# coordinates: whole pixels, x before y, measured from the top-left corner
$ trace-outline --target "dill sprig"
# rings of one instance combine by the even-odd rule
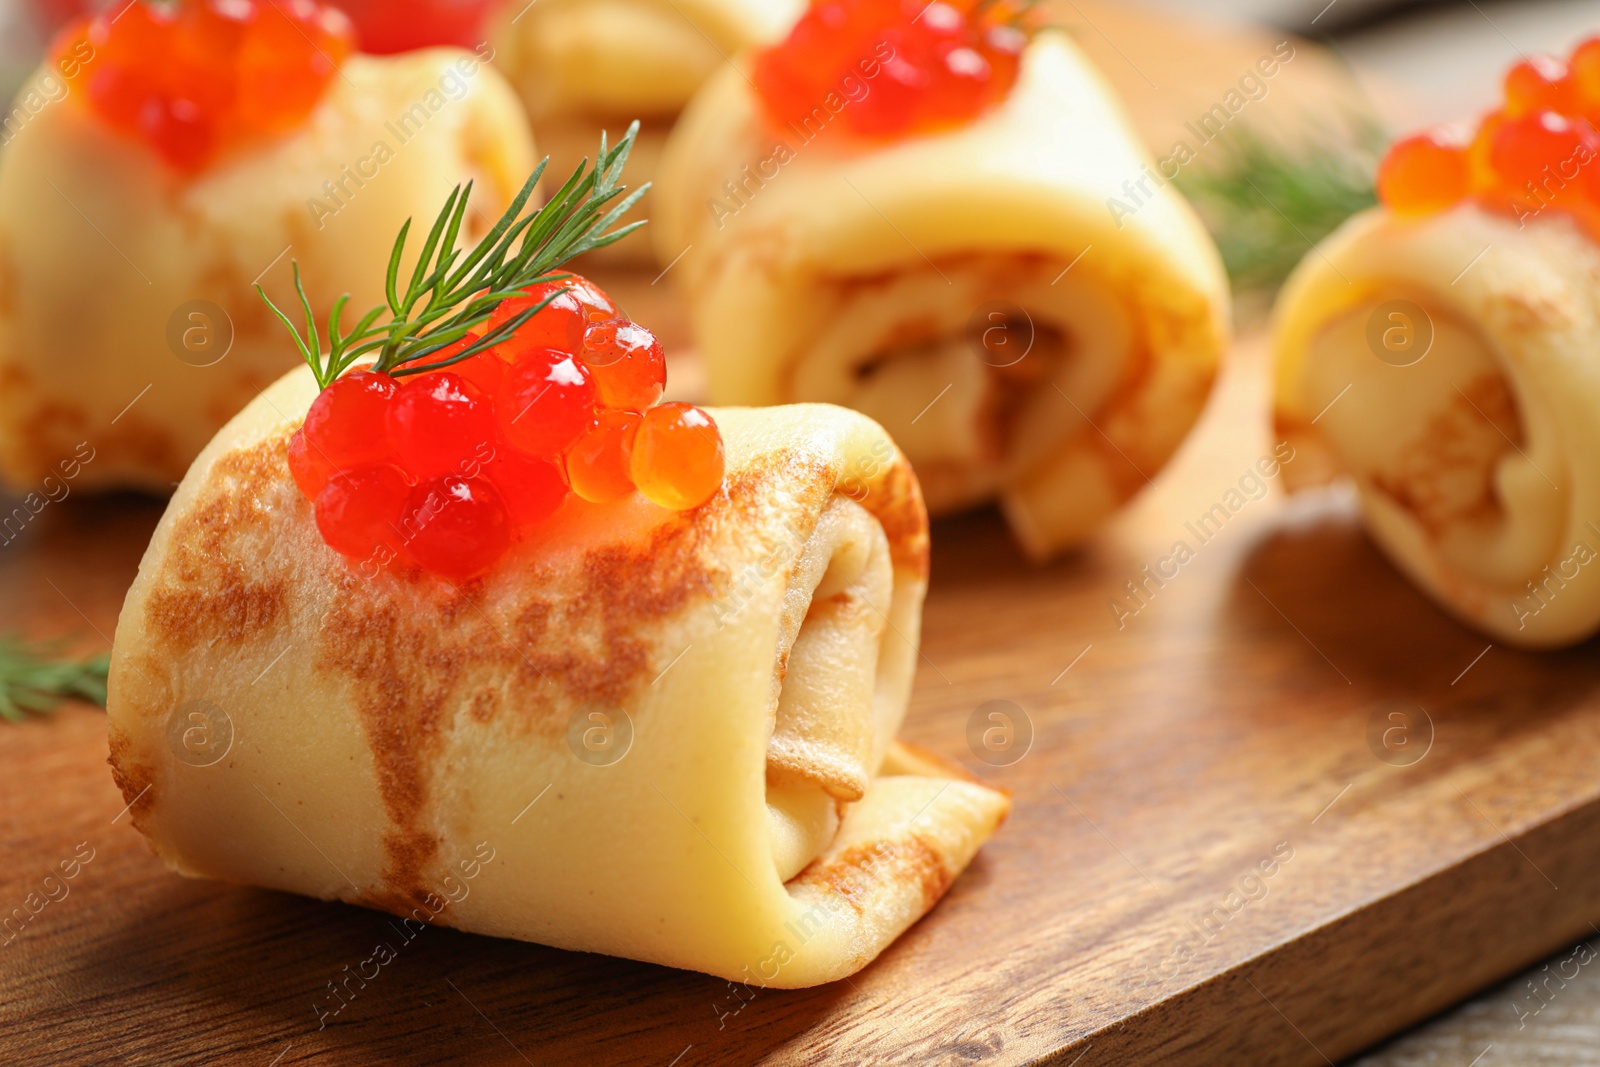
[[[53,643],[29,643],[15,634],[0,636],[0,718],[13,722],[23,722],[29,714],[46,714],[54,710],[63,698],[78,697],[104,707],[107,697],[106,685],[110,659],[109,653],[78,660],[53,658],[60,646]]]
[[[257,292],[289,330],[322,389],[360,359],[377,353],[372,369],[395,376],[423,373],[458,363],[508,338],[561,291],[495,327],[458,353],[428,362],[428,358],[463,339],[486,321],[503,299],[519,296],[530,286],[571,276],[554,269],[578,255],[609,245],[645,224],[642,220],[606,232],[645,194],[647,184],[605,209],[626,190],[618,181],[640,127],[635,121],[616,144],[608,149],[604,132],[593,171],[585,159],[546,204],[523,214],[549,160],[541,161],[506,211],[469,253],[456,248],[473,183],[454,188],[428,234],[405,288],[400,285],[400,267],[412,220],[407,219],[394,242],[386,274],[386,303],[373,307],[346,333],[340,320],[350,295],[345,293],[333,304],[326,332],[327,349],[295,264],[294,281],[305,319],[305,337],[257,284]]]
[[[1347,138],[1327,133],[1294,144],[1276,140],[1245,126],[1225,130],[1215,147],[1221,150],[1211,163],[1181,172],[1176,183],[1194,205],[1215,238],[1236,291],[1271,293],[1314,245],[1352,215],[1375,203],[1374,170],[1386,139],[1375,125],[1358,121],[1353,146]]]

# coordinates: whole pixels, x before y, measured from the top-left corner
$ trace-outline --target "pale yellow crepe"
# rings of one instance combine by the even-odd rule
[[[502,76],[466,51],[437,49],[393,57],[351,56],[305,125],[290,136],[229,156],[191,179],[165,166],[146,146],[109,131],[86,107],[81,84],[34,116],[0,156],[0,475],[16,487],[33,488],[83,441],[95,454],[76,476],[77,486],[140,488],[168,492],[215,431],[297,358],[252,285],[258,280],[282,307],[296,307],[289,264],[297,261],[321,322],[341,292],[353,293],[351,322],[383,297],[383,276],[395,233],[409,216],[425,231],[453,184],[477,181],[469,227],[474,236],[499,216],[535,163],[526,121]]]
[[[1426,219],[1402,219],[1380,208],[1356,216],[1305,259],[1285,287],[1277,309],[1277,416],[1280,430],[1306,458],[1293,464],[1295,472],[1346,473],[1356,485],[1369,531],[1397,566],[1453,614],[1500,641],[1537,648],[1572,644],[1600,630],[1600,360],[1600,249],[1567,218],[1553,211],[1526,224],[1464,205]]]
[[[363,904],[478,932],[642,959],[782,988],[812,985],[856,972],[933,905],[1009,810],[1006,796],[892,744],[912,685],[928,561],[927,518],[911,469],[879,426],[854,413],[826,406],[712,410],[727,444],[728,476],[718,496],[694,512],[669,513],[638,498],[605,507],[574,500],[481,578],[465,585],[350,563],[324,546],[285,465],[286,443],[316,389],[304,368],[281,379],[229,424],[198,459],[167,509],[129,594],[117,629],[108,714],[113,768],[138,826],[175,870]]]
[[[494,17],[489,34],[496,64],[516,87],[528,110],[542,151],[551,154],[551,181],[564,180],[584,157],[592,158],[600,131],[607,130],[614,141],[635,118],[642,123],[630,161],[630,178],[636,185],[651,180],[665,139],[680,110],[713,71],[749,48],[781,38],[804,8],[804,0],[538,0],[536,4],[505,3]],[[647,263],[652,258],[649,238],[641,233],[598,253],[618,263]],[[648,196],[628,220],[651,215]]]
[[[1003,105],[960,130],[888,143],[857,141],[822,107],[806,128],[770,129],[743,72],[719,72],[685,113],[660,167],[651,229],[659,256],[686,293],[713,403],[833,402],[857,408],[883,423],[912,460],[935,514],[998,498],[1025,549],[1041,558],[1074,545],[1158,471],[1190,429],[1208,395],[1228,331],[1228,289],[1216,249],[1185,202],[1147,174],[1148,160],[1100,77],[1064,34],[1041,31],[1026,50],[1019,82]],[[855,104],[840,96],[825,107],[841,113]]]

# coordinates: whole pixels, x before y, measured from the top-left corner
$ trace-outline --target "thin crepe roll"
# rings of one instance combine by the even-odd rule
[[[1097,72],[1063,34],[1041,31],[1026,49],[1019,81],[1006,101],[968,127],[891,143],[855,141],[820,108],[806,129],[771,130],[742,71],[729,69],[708,84],[675,130],[656,185],[656,249],[686,293],[713,403],[766,404],[820,400],[857,408],[885,425],[914,463],[933,513],[947,512],[998,498],[1024,549],[1042,559],[1073,546],[1156,473],[1184,438],[1206,400],[1228,335],[1227,283],[1214,244],[1172,187],[1147,179],[1149,162]],[[1132,201],[1124,182],[1144,188]]]
[[[1557,647],[1580,641],[1600,628],[1600,499],[1600,364],[1591,355],[1600,337],[1600,249],[1566,217],[1551,213],[1520,228],[1517,220],[1465,206],[1418,221],[1375,208],[1351,220],[1303,262],[1284,289],[1276,314],[1276,408],[1279,430],[1301,456],[1286,470],[1304,484],[1343,472],[1355,484],[1368,530],[1398,568],[1454,615],[1498,640],[1525,647]]]
[[[630,178],[636,185],[651,180],[668,134],[678,115],[703,82],[731,57],[781,36],[802,10],[804,0],[541,0],[535,5],[503,4],[489,31],[496,62],[523,98],[542,150],[551,156],[552,174],[563,178],[592,153],[601,129],[616,137],[636,118],[642,126],[629,161]],[[653,259],[649,239],[638,235],[598,254],[619,262],[646,263]],[[648,196],[629,218],[651,217]]]
[[[193,465],[155,534],[119,620],[108,710],[113,768],[139,828],[176,871],[362,904],[482,933],[625,956],[781,987],[808,986],[854,973],[932,906],[1008,812],[1007,797],[895,745],[914,671],[928,561],[927,519],[914,476],[885,433],[864,416],[825,405],[713,412],[727,446],[728,476],[717,496],[696,511],[669,513],[636,497],[614,505],[568,504],[482,577],[465,586],[352,565],[325,547],[284,464],[288,436],[315,394],[305,368],[284,377],[232,421]]]
[[[383,301],[382,283],[394,233],[407,217],[432,218],[442,195],[460,181],[477,181],[472,229],[486,228],[516,193],[535,159],[526,121],[502,76],[465,51],[437,49],[393,57],[350,56],[301,129],[222,159],[192,178],[168,168],[147,146],[111,132],[88,108],[80,87],[35,115],[0,160],[0,476],[30,489],[86,440],[96,452],[75,479],[79,486],[138,488],[167,493],[218,429],[297,358],[253,286],[258,279],[281,306],[295,306],[289,262],[297,261],[319,317],[346,291],[360,309]]]

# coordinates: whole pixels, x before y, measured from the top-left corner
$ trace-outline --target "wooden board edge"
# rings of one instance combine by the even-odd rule
[[[1522,971],[1596,932],[1600,906],[1600,793],[1563,813],[1527,827],[1442,870],[1177,993],[1116,1024],[1078,1038],[1030,1062],[1025,1067],[1099,1067],[1104,1064],[1208,1067],[1217,1063],[1266,1063],[1331,1067]],[[1539,1009],[1532,990],[1521,1002],[1507,1001],[1507,1020]],[[1308,982],[1305,976],[1343,972],[1344,980]]]

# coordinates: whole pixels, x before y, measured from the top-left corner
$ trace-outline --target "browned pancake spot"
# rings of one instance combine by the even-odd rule
[[[218,641],[241,643],[278,623],[285,613],[285,583],[281,580],[254,581],[250,572],[266,569],[246,566],[257,561],[245,559],[234,544],[245,529],[264,535],[271,517],[260,493],[277,481],[286,467],[286,439],[277,438],[248,449],[229,453],[219,459],[214,476],[223,479],[225,486],[183,517],[171,533],[169,553],[148,600],[147,619],[155,638],[175,647],[186,648]]]
[[[111,768],[113,779],[129,808],[128,813],[135,828],[142,830],[142,816],[155,803],[153,770],[132,757],[132,746],[123,734],[114,729],[108,732],[108,742],[109,752],[107,761]]]
[[[927,512],[918,480],[905,456],[897,455],[894,463],[885,474],[881,488],[865,497],[863,504],[883,528],[895,567],[925,580],[929,572],[930,542]]]
[[[1399,455],[1391,468],[1371,475],[1371,482],[1415,516],[1417,520],[1436,540],[1455,524],[1492,518],[1500,509],[1493,478],[1500,459],[1508,449],[1522,444],[1523,431],[1515,400],[1504,378],[1493,372],[1482,374],[1459,390]]]
[[[921,890],[923,911],[931,909],[953,883],[953,875],[946,866],[936,846],[918,833],[912,832],[903,836],[852,845],[836,854],[814,861],[789,883],[812,886],[829,895],[843,900],[858,913],[862,913],[880,886],[906,883],[918,885]]]

